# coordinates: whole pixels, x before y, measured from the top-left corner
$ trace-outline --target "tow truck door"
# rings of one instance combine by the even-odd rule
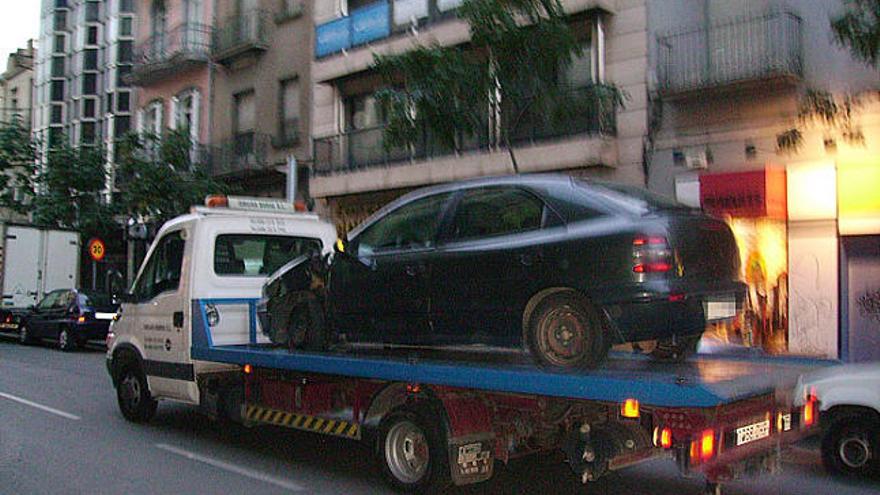
[[[135,303],[126,305],[123,311],[123,318],[129,321],[135,334],[139,336],[143,346],[145,371],[152,393],[156,396],[181,399],[187,399],[187,386],[193,379],[193,367],[185,347],[188,342],[185,317],[186,287],[185,266],[186,253],[191,249],[187,244],[187,232],[184,228],[166,232],[156,244],[135,283],[133,293]]]

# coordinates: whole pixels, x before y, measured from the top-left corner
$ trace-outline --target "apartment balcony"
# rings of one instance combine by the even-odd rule
[[[490,135],[487,121],[484,134],[458,140],[458,151],[442,146],[425,131],[414,145],[407,147],[385,147],[384,126],[357,130],[314,140],[314,176],[324,176],[361,171],[374,168],[392,166],[476,152],[488,153],[499,150],[503,143],[499,135]],[[616,133],[616,113],[613,105],[607,104],[588,90],[576,90],[579,97],[568,99],[565,111],[549,108],[544,109],[532,108],[522,112],[522,108],[509,104],[507,115],[521,115],[518,123],[511,125],[510,143],[515,148],[532,147],[543,143],[575,137],[613,137]]]
[[[268,170],[272,168],[269,158],[272,136],[254,132],[247,132],[238,134],[215,145],[210,165],[211,175],[216,176],[223,176],[243,174]]]
[[[213,38],[212,56],[216,62],[227,65],[243,56],[261,53],[269,48],[269,26],[272,18],[269,12],[259,10],[255,10],[227,17],[214,31]]]
[[[794,85],[801,81],[803,73],[802,20],[789,11],[774,11],[762,15],[738,18],[716,23],[708,27],[664,35],[658,38],[658,89],[663,96],[678,98],[706,94],[706,90],[724,90],[749,88],[764,85]]]
[[[143,86],[157,82],[176,73],[183,71],[205,64],[209,61],[211,32],[210,27],[202,24],[188,23],[154,36],[139,44],[135,48],[133,69],[129,78],[133,84]]]

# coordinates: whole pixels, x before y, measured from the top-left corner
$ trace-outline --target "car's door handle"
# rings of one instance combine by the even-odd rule
[[[174,327],[179,328],[183,327],[184,323],[184,315],[182,311],[178,311],[178,312],[173,313],[173,322],[172,322]]]
[[[533,255],[529,254],[521,254],[518,256],[519,262],[522,266],[529,266],[533,265],[535,261],[535,257]]]

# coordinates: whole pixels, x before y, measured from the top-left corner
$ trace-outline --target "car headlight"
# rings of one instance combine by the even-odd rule
[[[210,303],[205,305],[206,322],[209,327],[214,327],[218,324],[220,320],[220,316],[219,311],[215,305]]]

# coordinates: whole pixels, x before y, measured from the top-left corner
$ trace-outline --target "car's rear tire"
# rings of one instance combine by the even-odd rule
[[[603,362],[607,354],[608,348],[604,333],[605,326],[599,312],[581,297],[568,291],[550,295],[539,303],[529,319],[526,335],[526,346],[539,365],[553,368],[572,369],[594,368]]]
[[[438,419],[422,408],[404,408],[389,414],[380,424],[376,452],[383,476],[387,482],[397,490],[409,493],[424,492],[441,492],[449,485],[450,479],[446,441]]]
[[[22,345],[31,345],[35,343],[35,341],[31,334],[27,324],[21,324],[19,331],[19,343]]]
[[[74,351],[77,347],[77,342],[70,329],[66,328],[62,328],[58,335],[58,347],[61,351],[66,352]]]
[[[139,423],[148,422],[155,414],[158,404],[156,400],[152,398],[145,375],[140,365],[132,360],[127,360],[120,364],[120,368],[116,382],[118,406],[124,418],[132,422]]]
[[[880,474],[880,421],[870,415],[858,414],[847,414],[833,419],[831,424],[827,428],[822,440],[821,450],[823,465],[828,472],[836,476],[857,477],[867,477]]]
[[[662,362],[682,362],[696,353],[699,342],[703,334],[694,335],[678,336],[673,338],[658,340],[656,346],[649,354],[653,359]]]

